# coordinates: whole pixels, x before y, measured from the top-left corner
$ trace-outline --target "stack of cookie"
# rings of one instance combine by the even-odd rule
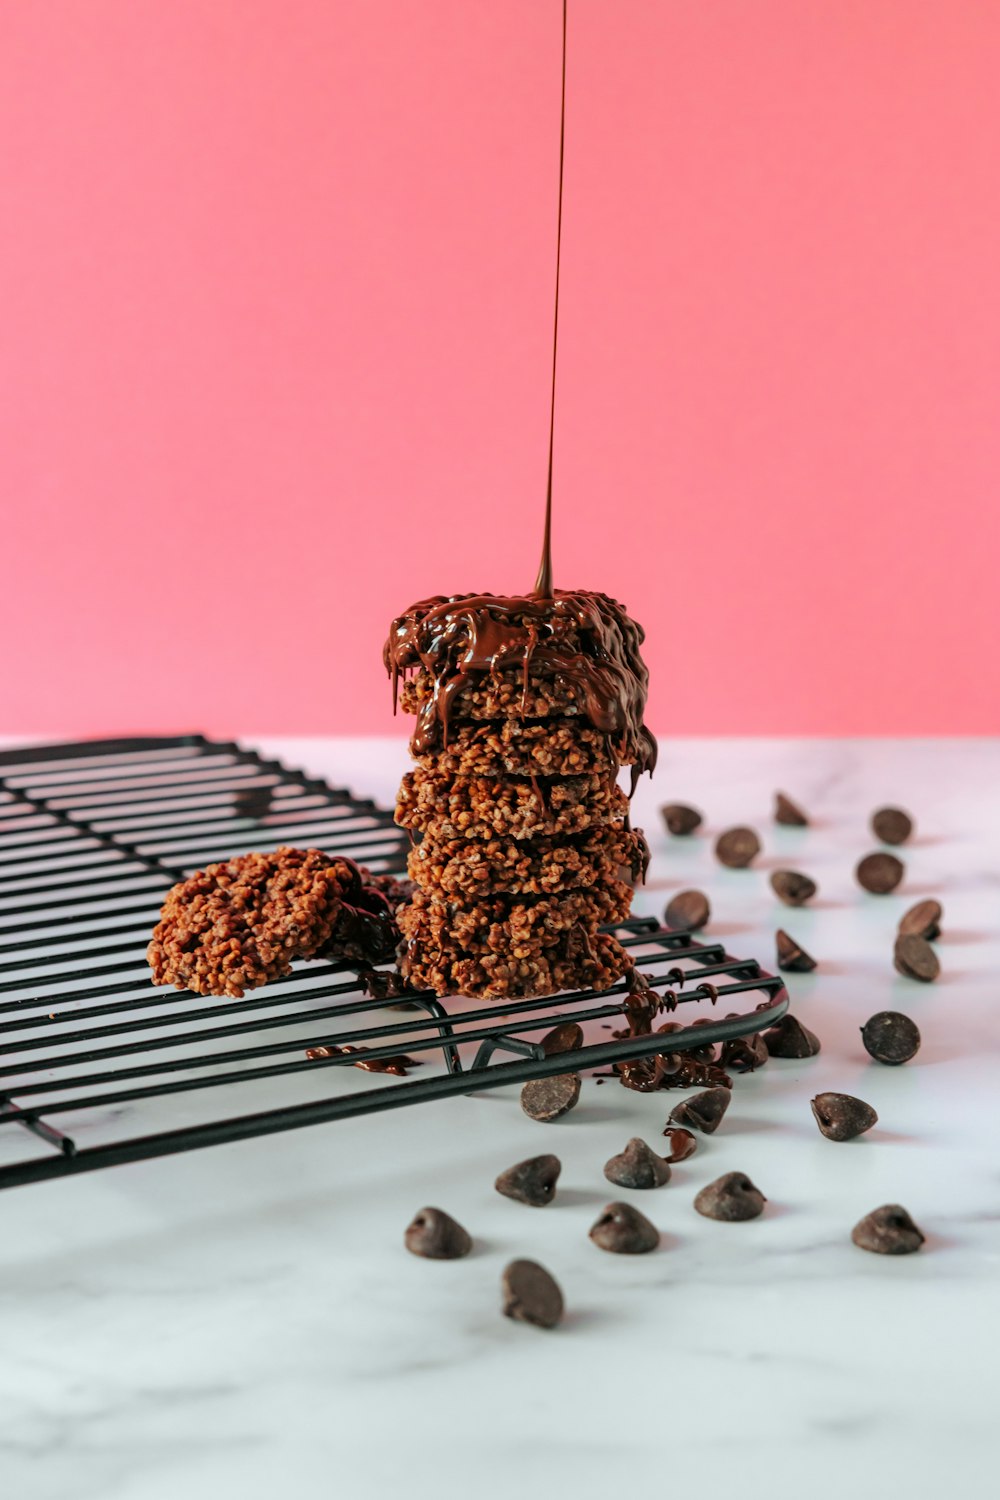
[[[628,826],[628,799],[616,781],[622,764],[641,772],[652,762],[652,740],[641,724],[646,672],[637,653],[642,631],[605,595],[559,594],[551,601],[476,596],[424,601],[394,623],[385,654],[405,711],[418,716],[410,748],[418,766],[402,779],[395,818],[415,838],[408,869],[417,889],[397,915],[401,932],[400,969],[411,985],[440,993],[489,998],[531,997],[571,988],[608,988],[630,968],[628,955],[600,926],[620,922],[629,915],[634,882],[644,870],[647,853],[642,835]]]

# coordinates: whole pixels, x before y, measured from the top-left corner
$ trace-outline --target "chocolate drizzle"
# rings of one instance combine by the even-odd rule
[[[552,597],[477,595],[437,596],[417,603],[393,622],[384,650],[384,661],[392,682],[395,708],[400,678],[423,668],[433,680],[433,692],[420,707],[412,747],[418,755],[447,740],[451,704],[458,693],[486,675],[518,670],[526,683],[533,667],[542,675],[570,683],[580,695],[589,722],[606,735],[619,760],[632,762],[633,789],[639,775],[655,768],[656,742],[643,723],[649,676],[639,650],[645,634],[619,603],[601,592],[554,590]]]

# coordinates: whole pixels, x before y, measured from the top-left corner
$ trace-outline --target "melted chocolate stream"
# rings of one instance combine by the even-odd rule
[[[553,595],[553,578],[551,552],[551,531],[556,373],[557,351],[562,217],[565,141],[566,41],[567,13],[567,0],[563,0],[562,39],[562,66],[560,128],[559,173],[553,342],[548,468],[545,521],[542,556],[534,592],[537,597],[548,599]]]

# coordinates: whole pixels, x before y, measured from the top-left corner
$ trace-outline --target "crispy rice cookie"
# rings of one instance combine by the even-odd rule
[[[558,896],[520,899],[503,897],[484,897],[473,907],[417,889],[411,902],[399,909],[398,920],[404,939],[437,949],[476,954],[488,950],[520,957],[542,956],[546,948],[559,946],[569,931],[583,929],[592,934],[600,924],[624,921],[628,917],[632,896],[632,887],[617,881],[604,888],[568,892]]]
[[[396,932],[389,903],[381,892],[363,883],[361,873],[352,860],[284,847],[273,853],[252,853],[212,865],[174,886],[168,893],[146,954],[154,982],[204,994],[239,997],[247,990],[288,974],[295,958],[334,957],[385,958],[391,951]]]
[[[593,727],[567,718],[541,722],[513,720],[452,726],[447,747],[420,754],[412,741],[410,748],[412,757],[426,768],[461,776],[576,776],[596,773],[615,774],[619,763],[606,735]]]
[[[623,880],[636,881],[643,873],[649,853],[641,831],[630,831],[620,823],[591,829],[569,842],[545,838],[535,843],[489,836],[479,839],[451,839],[428,836],[410,852],[408,866],[411,877],[424,890],[462,899],[466,905],[482,896],[497,894],[549,894]]]
[[[526,692],[521,672],[508,671],[495,674],[483,674],[473,683],[466,684],[456,692],[449,705],[449,718],[456,723],[461,720],[534,719],[549,717],[586,715],[584,694],[578,685],[561,676],[543,676],[534,671],[530,675]],[[425,668],[400,686],[399,705],[404,712],[414,714],[434,697],[434,677]]]
[[[416,920],[414,936],[400,948],[399,969],[414,988],[432,990],[440,995],[456,995],[494,1000],[525,998],[573,989],[607,990],[632,969],[632,960],[614,937],[604,933],[588,931],[579,924],[562,933],[557,942],[542,949],[526,942],[517,949],[497,950],[482,947],[470,952],[451,942],[437,946]]]
[[[480,838],[492,835],[517,839],[564,837],[623,818],[629,809],[626,796],[606,775],[594,775],[542,782],[533,779],[509,780],[474,777],[453,778],[449,774],[420,767],[404,775],[397,798],[395,821],[404,827],[431,833],[437,838]]]

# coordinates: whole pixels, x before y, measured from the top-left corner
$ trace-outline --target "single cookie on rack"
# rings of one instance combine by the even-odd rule
[[[395,821],[402,826],[416,830],[432,829],[435,835],[453,839],[497,836],[519,839],[532,839],[570,835],[625,817],[629,803],[623,791],[606,776],[595,775],[551,781],[457,777],[419,767],[403,776],[397,799]]]
[[[245,991],[289,974],[295,959],[317,957],[354,957],[374,962],[390,957],[398,933],[386,895],[364,882],[361,871],[351,859],[329,856],[319,851],[283,847],[272,853],[250,853],[196,872],[169,890],[146,954],[154,982],[209,995],[240,997]]]
[[[643,876],[650,854],[641,831],[627,829],[622,822],[590,829],[568,841],[548,838],[533,842],[488,836],[478,839],[446,838],[429,831],[408,857],[408,869],[413,880],[423,889],[469,900],[493,894],[549,894],[617,881],[635,882]]]

